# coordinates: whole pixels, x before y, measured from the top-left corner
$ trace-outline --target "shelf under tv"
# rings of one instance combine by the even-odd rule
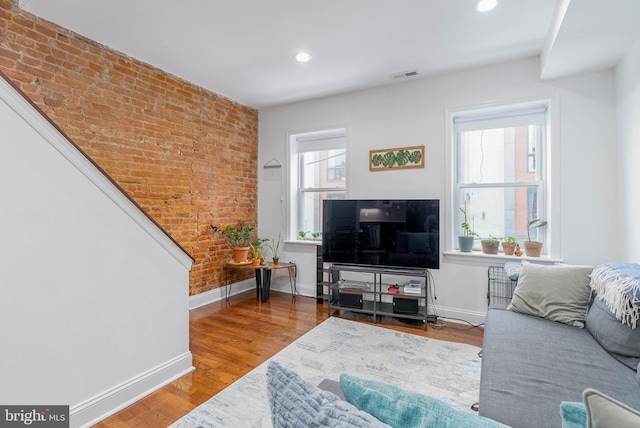
[[[382,316],[389,316],[397,318],[423,321],[426,331],[428,322],[427,306],[428,272],[427,268],[407,268],[336,263],[331,265],[330,269],[332,282],[329,287],[328,306],[328,317],[332,316],[332,312],[337,310],[372,315],[375,324]],[[392,275],[420,278],[424,286],[420,294],[405,294],[400,289],[390,293],[388,283],[383,283],[383,276],[394,276]],[[372,281],[345,280],[341,274],[345,272],[352,272],[371,275]]]

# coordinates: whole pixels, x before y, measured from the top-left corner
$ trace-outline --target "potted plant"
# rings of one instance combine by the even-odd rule
[[[313,232],[311,233],[313,241],[317,241],[321,239],[321,232]]]
[[[505,241],[504,240],[501,244],[505,255],[513,255],[517,244],[516,238],[512,236],[508,236]]]
[[[260,266],[263,262],[263,244],[268,240],[264,238],[260,238],[256,237],[256,238],[252,240],[249,244],[251,248],[253,257],[252,262],[254,266]]]
[[[233,261],[236,263],[243,263],[247,261],[251,234],[255,227],[245,224],[244,220],[241,220],[239,225],[227,225],[224,229],[214,225],[210,225],[214,233],[219,233],[226,238],[231,245],[233,250]]]
[[[301,240],[306,240],[306,237],[309,232],[304,231],[300,231],[299,230],[298,235]]]
[[[461,225],[463,231],[463,235],[458,237],[459,244],[459,248],[461,252],[471,252],[473,248],[475,236],[479,236],[475,232],[471,230],[467,218],[467,211],[466,200],[463,208],[459,208],[463,214],[463,221]]]
[[[540,256],[543,243],[539,241],[531,241],[530,230],[542,227],[547,225],[547,221],[537,219],[529,221],[527,227],[527,231],[528,241],[525,241],[524,244],[525,252],[526,256],[534,257],[538,257]]]
[[[270,243],[265,245],[271,250],[272,254],[273,265],[278,265],[279,261],[279,248],[281,241],[281,233],[279,233],[278,240],[276,241],[275,242],[273,238],[270,239]]]
[[[490,236],[488,239],[483,239],[481,240],[482,252],[485,254],[498,254],[499,244],[502,238],[499,238]]]

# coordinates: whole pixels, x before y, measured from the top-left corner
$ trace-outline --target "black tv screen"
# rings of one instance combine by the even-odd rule
[[[322,253],[324,262],[366,265],[385,267],[413,267],[439,269],[439,200],[325,200],[323,204],[322,225]]]

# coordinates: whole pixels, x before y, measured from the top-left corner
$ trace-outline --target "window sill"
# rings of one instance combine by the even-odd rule
[[[558,259],[553,259],[547,256],[536,257],[518,256],[511,256],[500,253],[496,255],[491,255],[485,254],[480,251],[474,251],[470,253],[466,253],[458,251],[445,251],[443,257],[445,261],[458,262],[472,263],[489,265],[492,264],[501,264],[509,262],[517,262],[524,261],[535,262],[543,264],[550,264],[563,262]]]
[[[323,241],[306,240],[285,240],[284,243],[287,244],[304,245],[308,245],[321,246]]]

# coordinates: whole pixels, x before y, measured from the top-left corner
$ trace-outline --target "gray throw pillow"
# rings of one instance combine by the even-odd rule
[[[640,328],[633,329],[629,326],[616,319],[612,312],[608,309],[605,302],[597,296],[587,315],[586,320],[586,328],[601,346],[605,349],[621,362],[636,371],[640,362]]]
[[[611,427],[620,428],[636,428],[640,426],[640,412],[639,412],[624,404],[604,394],[592,389],[586,389],[583,393],[583,400],[587,414],[587,428],[607,428]]]
[[[563,323],[584,329],[584,322],[587,312],[591,295],[589,276],[593,268],[589,266],[561,265],[542,265],[523,262],[512,300],[508,307],[511,311],[538,316],[546,319]]]
[[[322,390],[310,383],[303,380],[299,375],[272,360],[268,365],[267,374],[267,382],[268,398],[272,415],[272,423],[275,428],[286,427],[330,427],[349,428],[353,427],[390,428],[386,425],[364,411],[359,410],[351,404],[338,398],[335,394]]]

